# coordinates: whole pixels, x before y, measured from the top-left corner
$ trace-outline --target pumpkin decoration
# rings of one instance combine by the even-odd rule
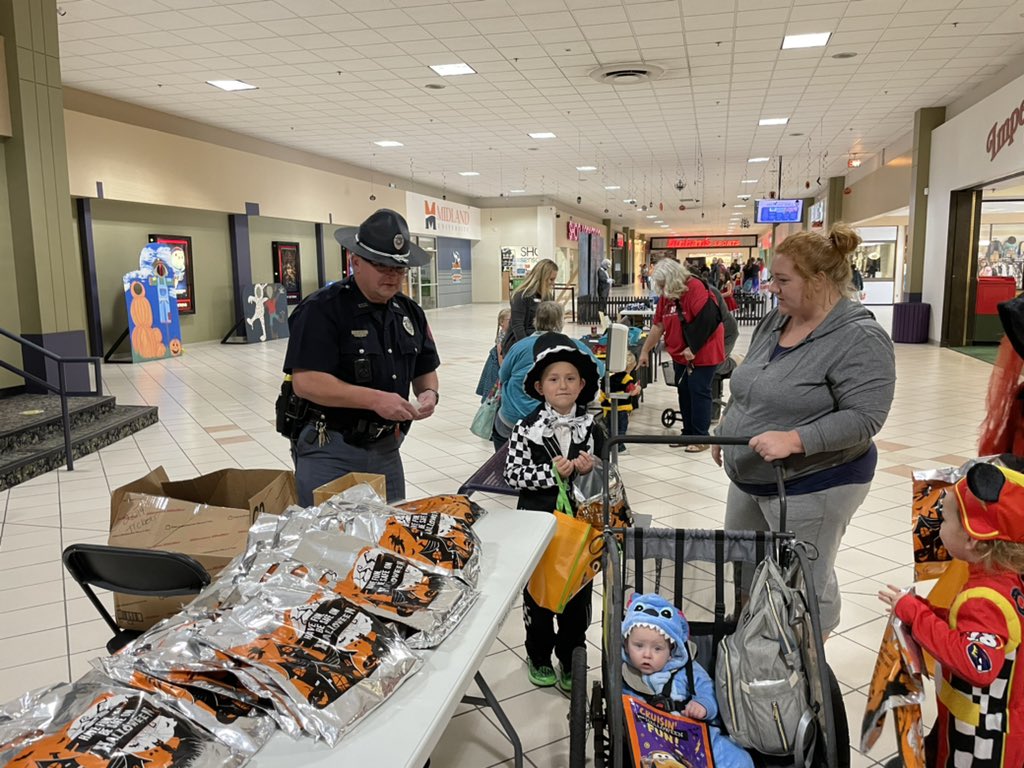
[[[182,344],[180,339],[174,338],[169,343],[169,350],[173,356],[179,356],[182,352]]]
[[[129,289],[132,296],[130,307],[130,314],[135,326],[131,338],[133,348],[144,358],[160,358],[165,357],[166,351],[161,331],[152,327],[153,316],[151,306],[146,297],[144,285],[136,281],[131,284]]]

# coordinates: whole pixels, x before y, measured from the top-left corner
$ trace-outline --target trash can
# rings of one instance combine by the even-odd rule
[[[930,317],[930,304],[921,302],[901,302],[893,305],[893,315],[892,338],[894,342],[907,343],[926,343],[928,339],[928,333]]]

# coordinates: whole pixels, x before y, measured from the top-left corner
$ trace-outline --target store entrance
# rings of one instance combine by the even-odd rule
[[[969,354],[987,359],[994,356],[994,348],[1002,337],[1002,329],[996,309],[998,304],[1014,298],[1024,287],[1024,177],[1017,177],[975,189],[952,193],[945,309],[941,342],[945,345],[964,349]],[[988,347],[989,352],[973,348]]]

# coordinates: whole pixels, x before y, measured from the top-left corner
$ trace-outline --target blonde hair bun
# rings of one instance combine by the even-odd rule
[[[855,230],[847,224],[843,222],[838,222],[833,225],[828,234],[828,238],[835,250],[841,255],[845,257],[853,253],[860,244],[862,240]]]

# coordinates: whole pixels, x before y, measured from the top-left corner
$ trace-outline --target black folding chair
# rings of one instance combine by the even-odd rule
[[[92,590],[94,586],[117,593],[161,597],[195,595],[210,583],[210,576],[203,566],[190,557],[180,553],[92,544],[72,544],[64,550],[62,557],[65,568],[80,586],[115,635],[105,646],[112,655],[140,635],[141,631],[120,629],[114,619]]]

